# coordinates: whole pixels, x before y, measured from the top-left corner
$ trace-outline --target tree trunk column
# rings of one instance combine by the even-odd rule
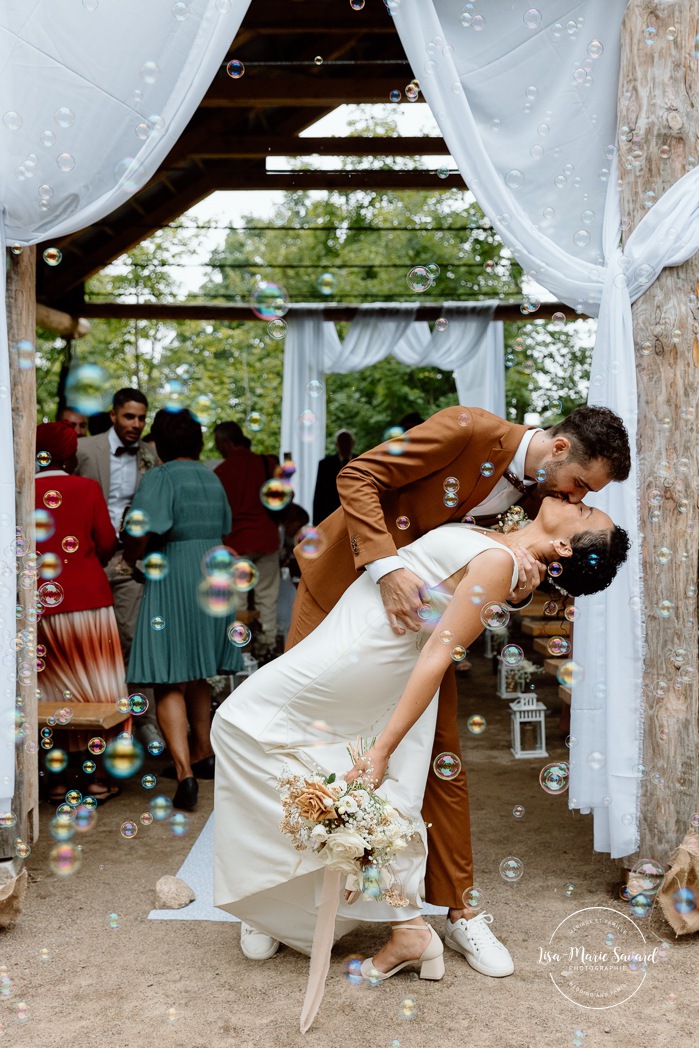
[[[639,414],[638,423],[639,482],[646,637],[643,696],[645,706],[644,777],[641,785],[640,856],[666,862],[689,828],[691,814],[697,811],[699,682],[697,676],[697,495],[699,484],[699,443],[696,436],[699,407],[699,308],[697,304],[697,257],[678,267],[665,269],[633,306]],[[695,166],[699,133],[699,63],[694,56],[698,17],[695,0],[673,3],[631,0],[623,22],[619,104],[619,155],[623,236],[625,241],[646,212],[690,167]]]
[[[35,281],[36,249],[24,247],[19,255],[7,252],[7,312],[16,486],[16,519],[19,537],[24,539],[18,551],[19,571],[29,570],[20,555],[22,548],[26,554],[35,550],[33,513],[35,506],[34,486],[36,413],[35,347]],[[16,694],[19,698],[17,727],[21,734],[16,748],[14,810],[17,817],[16,826],[0,831],[0,859],[11,859],[17,855],[15,841],[18,837],[30,845],[38,834],[38,760],[36,750],[38,734],[36,696],[37,681],[36,662],[36,582],[28,588],[19,586],[17,600],[23,612],[17,623],[18,637],[21,643],[17,657],[18,674]]]

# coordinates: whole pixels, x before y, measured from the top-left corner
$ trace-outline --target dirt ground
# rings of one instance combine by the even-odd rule
[[[473,671],[461,679],[463,743],[471,788],[476,879],[495,918],[494,928],[513,954],[517,971],[507,979],[490,979],[474,972],[460,956],[447,950],[445,979],[436,984],[404,972],[377,988],[349,984],[341,962],[350,954],[371,955],[378,944],[372,929],[356,931],[335,946],[324,1002],[311,1032],[301,1036],[297,1025],[307,977],[307,959],[283,948],[270,962],[251,963],[239,953],[237,924],[146,920],[159,876],[176,873],[212,808],[213,783],[201,783],[200,803],[187,838],[174,839],[165,824],[156,822],[129,841],[120,835],[120,824],[147,809],[139,780],[128,782],[122,795],[101,809],[96,827],[80,837],[85,860],[76,875],[59,879],[50,871],[47,855],[53,842],[47,826],[54,809],[41,804],[41,834],[27,863],[31,881],[21,920],[0,936],[0,962],[8,971],[0,987],[0,1035],[10,1044],[35,1048],[232,1048],[291,1048],[302,1045],[318,1048],[428,1048],[468,1045],[474,1048],[561,1048],[580,1043],[586,1048],[687,1048],[696,1044],[699,1025],[698,941],[678,940],[655,913],[640,923],[651,946],[666,938],[672,944],[664,960],[651,964],[642,987],[627,1003],[603,1010],[578,1007],[560,995],[538,958],[560,920],[584,906],[610,906],[625,912],[617,890],[619,870],[608,858],[592,852],[592,819],[567,811],[564,798],[546,795],[537,782],[543,760],[514,760],[510,754],[508,705],[497,697],[489,663],[475,650]],[[501,880],[498,863],[510,854],[524,862],[524,876],[514,885]],[[547,719],[550,759],[566,757],[556,712]],[[487,730],[478,737],[466,731],[466,718],[475,712],[486,716]],[[539,688],[543,701],[558,710],[554,687]],[[515,803],[526,807],[521,821],[512,816]],[[119,913],[118,927],[110,927],[110,913]],[[575,885],[570,898],[562,890],[568,881]],[[172,783],[162,779],[163,792],[172,793]],[[434,918],[439,933],[444,919]]]

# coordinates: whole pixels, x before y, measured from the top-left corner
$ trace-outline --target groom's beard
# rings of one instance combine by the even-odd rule
[[[531,488],[529,493],[535,498],[540,501],[546,496],[556,497],[564,501],[568,502],[569,498],[567,494],[561,493],[558,487],[558,478],[563,462],[551,462],[546,468],[546,478]]]

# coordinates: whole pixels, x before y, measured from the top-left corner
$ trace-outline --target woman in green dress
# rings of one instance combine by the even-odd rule
[[[174,763],[178,784],[173,801],[174,807],[190,811],[197,803],[198,785],[192,766],[212,755],[210,739],[211,692],[206,678],[235,672],[243,666],[241,651],[227,637],[235,605],[234,582],[224,568],[233,566],[234,556],[220,549],[222,538],[231,528],[231,511],[223,488],[215,474],[198,461],[203,444],[201,427],[187,411],[159,411],[152,429],[161,465],[145,473],[126,518],[125,557],[133,566],[144,555],[145,588],[136,627],[126,680],[133,685],[151,685],[155,694],[158,720]],[[217,571],[209,571],[209,561],[215,560]]]

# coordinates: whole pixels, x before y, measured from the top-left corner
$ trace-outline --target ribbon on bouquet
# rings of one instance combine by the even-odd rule
[[[327,867],[324,872],[320,903],[312,946],[307,987],[300,1020],[300,1031],[305,1034],[313,1023],[323,998],[330,961],[331,952],[334,939],[335,923],[339,902],[341,883],[343,875],[340,871]]]

